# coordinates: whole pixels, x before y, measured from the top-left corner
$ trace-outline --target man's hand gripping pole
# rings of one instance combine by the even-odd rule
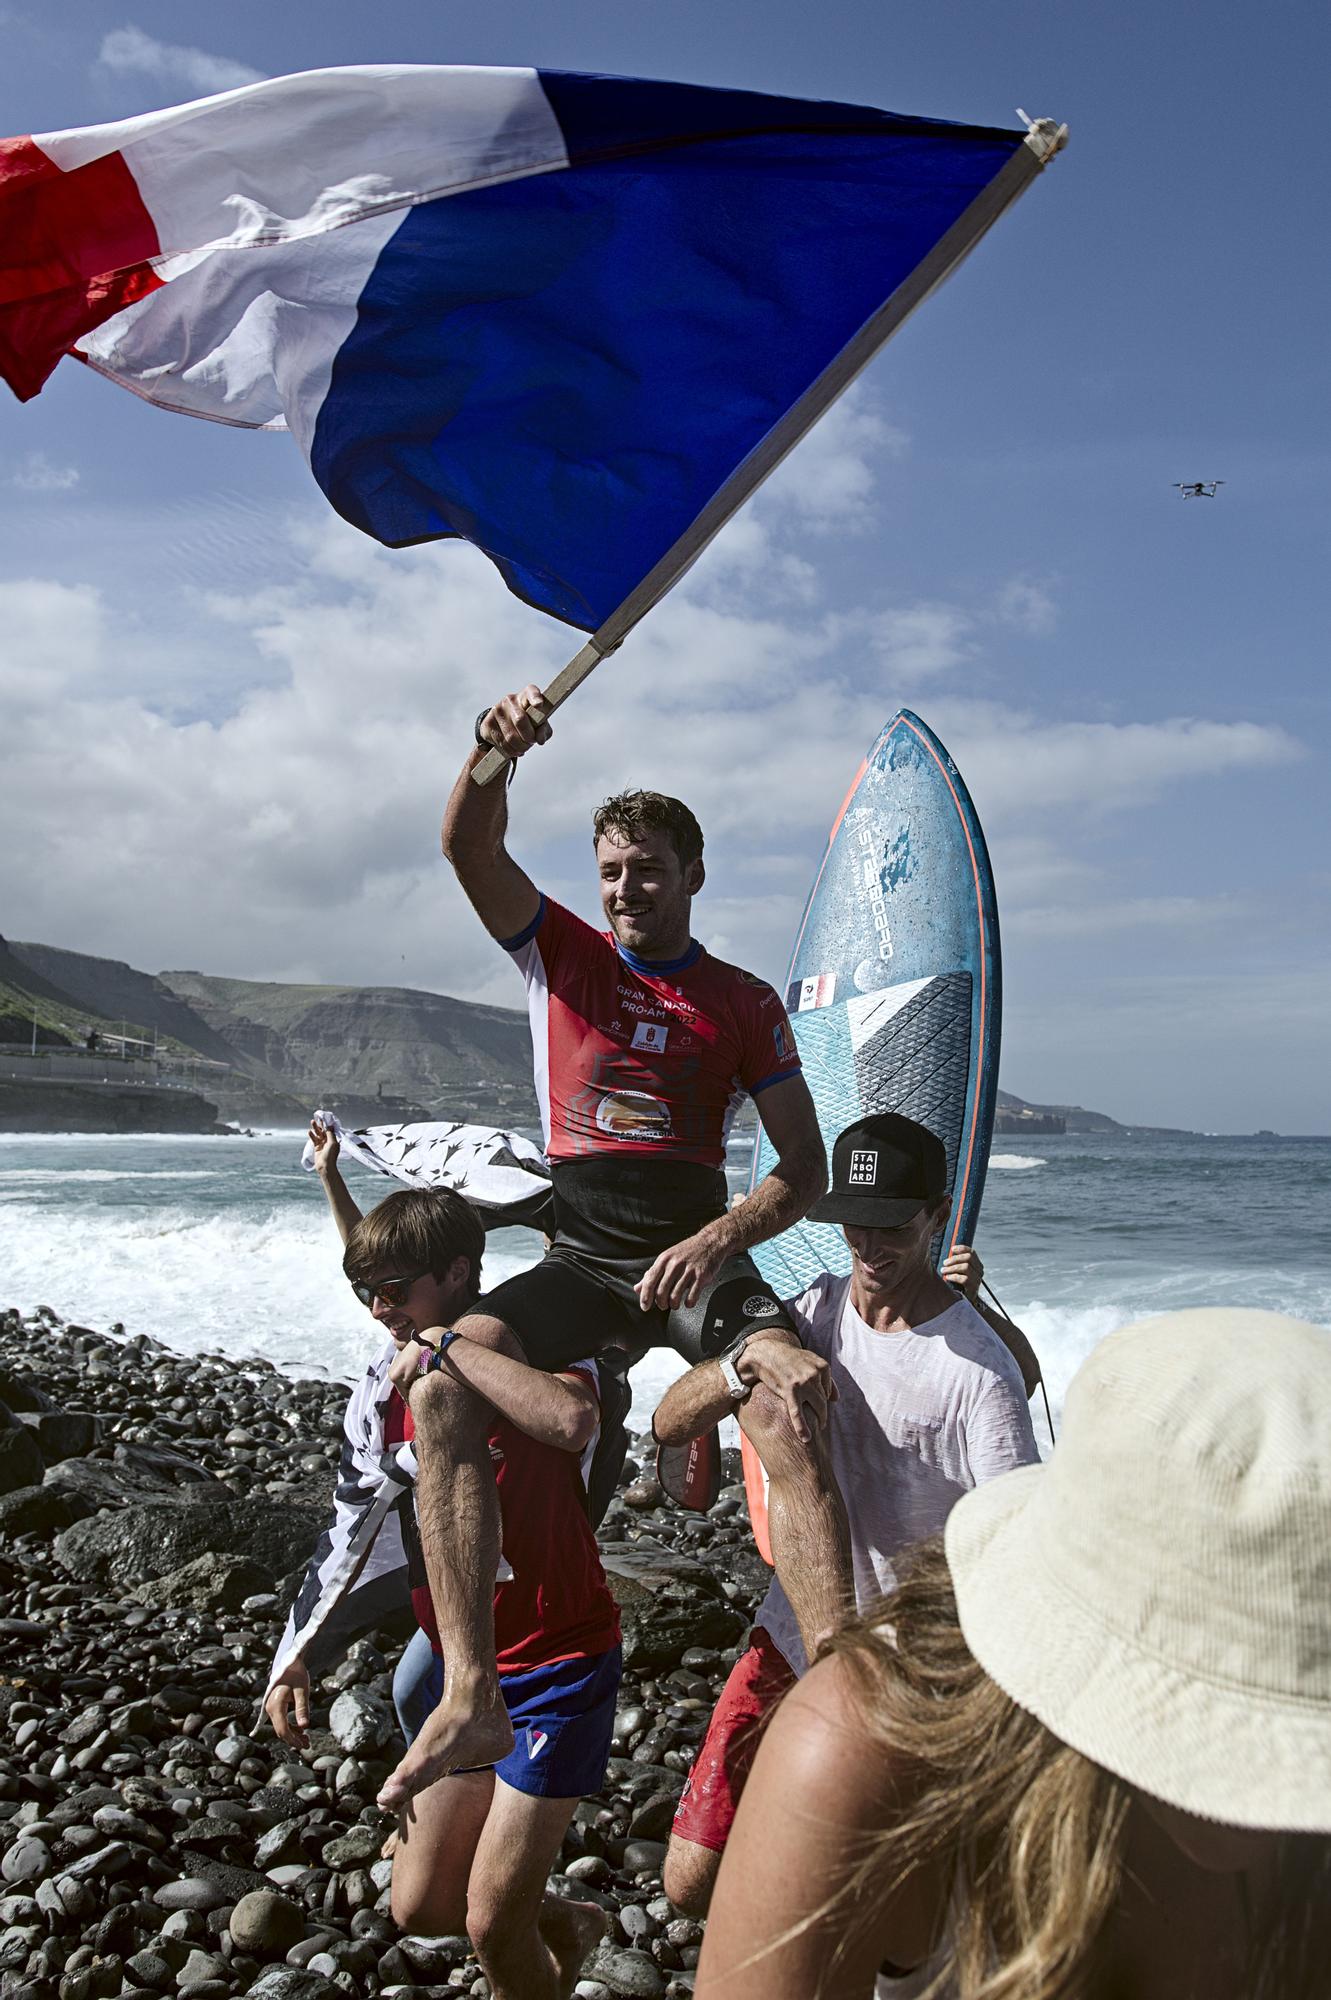
[[[599,663],[617,648],[618,643],[601,646],[594,637],[585,644],[577,655],[557,674],[542,694],[541,704],[528,703],[528,712],[536,722],[545,721],[591,673]],[[511,761],[501,751],[491,748],[473,769],[471,775],[473,782],[482,786],[487,784],[500,772],[508,769]]]

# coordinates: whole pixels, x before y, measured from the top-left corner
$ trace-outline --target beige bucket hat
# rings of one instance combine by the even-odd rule
[[[1063,1741],[1142,1791],[1194,1814],[1241,1827],[1331,1832],[1331,1333],[1270,1312],[1206,1309],[1171,1313],[1108,1336],[1080,1369],[1067,1395],[1061,1436],[1050,1462],[1005,1474],[963,1496],[948,1518],[945,1542],[965,1641],[992,1679]]]

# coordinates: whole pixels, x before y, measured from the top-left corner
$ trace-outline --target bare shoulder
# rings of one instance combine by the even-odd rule
[[[701,2000],[807,2000],[815,1993],[868,1992],[884,1959],[908,1968],[927,1957],[941,1901],[933,1874],[918,1870],[884,1894],[865,1895],[862,1869],[879,1836],[888,1831],[917,1780],[868,1724],[864,1693],[847,1661],[835,1654],[817,1664],[783,1700],[768,1726],[740,1805],[714,1894],[696,1993]],[[837,1984],[824,1983],[834,1960]]]

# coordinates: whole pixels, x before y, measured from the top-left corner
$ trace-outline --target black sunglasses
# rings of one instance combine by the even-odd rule
[[[404,1306],[413,1286],[425,1274],[424,1269],[410,1275],[385,1277],[371,1284],[351,1281],[354,1294],[367,1309],[372,1307],[376,1296],[391,1308],[398,1309]]]

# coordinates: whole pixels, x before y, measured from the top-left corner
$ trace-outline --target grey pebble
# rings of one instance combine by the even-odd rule
[[[6,1883],[15,1884],[39,1881],[51,1872],[52,1859],[49,1847],[40,1839],[23,1837],[8,1849],[0,1862],[0,1874]]]
[[[667,1975],[647,1953],[630,1950],[611,1950],[598,1956],[593,1965],[594,1974],[614,1996],[625,1996],[625,2000],[663,2000],[669,1980]]]
[[[177,1989],[183,1991],[195,1988],[208,1981],[226,1979],[228,1972],[226,1962],[219,1956],[196,1947],[190,1951],[184,1963],[176,1975],[175,1982]]]
[[[228,1922],[229,1935],[239,1950],[263,1956],[285,1955],[303,1935],[305,1927],[304,1917],[298,1905],[270,1890],[254,1890],[241,1897],[232,1910]]]
[[[155,1891],[152,1900],[159,1907],[171,1912],[188,1911],[206,1912],[226,1905],[231,1901],[226,1892],[214,1883],[195,1876],[164,1884]]]
[[[378,1858],[383,1842],[383,1834],[372,1828],[357,1825],[345,1834],[327,1843],[321,1850],[324,1865],[334,1869],[347,1869]]]
[[[387,1744],[396,1732],[395,1720],[389,1707],[357,1686],[346,1690],[333,1702],[329,1718],[329,1727],[339,1746],[352,1756],[372,1754]]]

